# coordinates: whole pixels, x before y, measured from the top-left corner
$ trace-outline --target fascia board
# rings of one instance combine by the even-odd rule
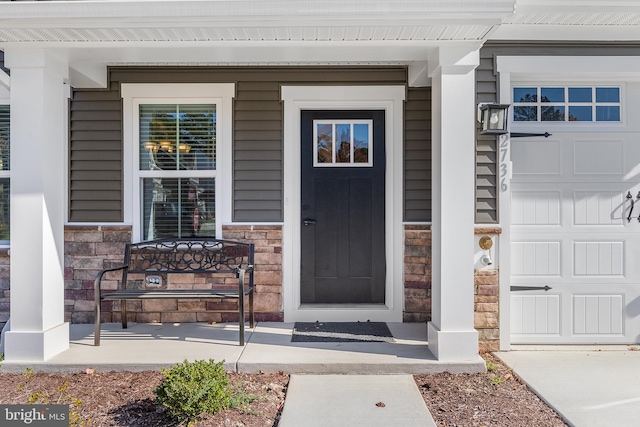
[[[479,17],[503,16],[514,12],[515,0],[471,0],[451,2],[426,2],[422,0],[406,0],[402,2],[395,2],[380,0],[327,0],[323,1],[305,0],[272,0],[268,2],[257,0],[220,0],[216,1],[172,0],[156,1],[136,0],[132,1],[123,1],[43,2],[0,2],[0,16],[9,20],[47,20],[101,18],[142,18],[169,17],[178,19],[182,17],[273,17],[280,16],[321,18],[326,17],[333,18],[346,15],[390,17],[401,16],[454,16],[465,15]]]

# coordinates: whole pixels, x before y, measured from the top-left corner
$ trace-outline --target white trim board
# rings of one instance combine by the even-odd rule
[[[141,102],[165,102],[170,99],[174,100],[204,103],[216,103],[219,107],[217,113],[217,143],[216,150],[217,154],[216,189],[216,235],[222,238],[222,224],[231,222],[232,202],[231,178],[232,150],[232,100],[235,95],[235,83],[189,84],[143,84],[122,84],[121,91],[123,102],[123,127],[124,213],[124,222],[132,224],[133,240],[142,239],[139,220],[141,207],[138,192],[139,184],[134,185],[134,168],[137,163],[138,155],[135,139],[138,123],[133,119],[138,117],[134,108]]]
[[[285,322],[298,321],[356,321],[361,320],[402,322],[404,288],[403,283],[403,251],[404,237],[402,221],[403,102],[405,98],[405,85],[392,86],[282,86],[281,97],[284,102],[284,216],[283,239],[283,290],[284,318]],[[385,230],[387,271],[385,289],[385,304],[380,306],[362,305],[337,306],[333,305],[301,305],[299,284],[300,272],[300,232],[299,227],[301,215],[300,202],[301,195],[300,178],[300,114],[302,110],[385,110],[385,137],[386,159],[385,209],[386,225]]]

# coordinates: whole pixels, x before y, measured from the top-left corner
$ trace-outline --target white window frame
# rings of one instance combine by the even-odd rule
[[[526,88],[524,87],[536,88],[538,94],[538,98],[537,102],[520,102],[513,100],[513,107],[510,113],[510,119],[515,127],[523,125],[554,126],[564,126],[567,131],[586,126],[619,126],[624,124],[625,112],[625,85],[621,83],[617,84],[582,81],[570,83],[554,83],[543,81],[532,82],[530,81],[520,81],[514,80],[511,86],[511,98],[515,88]],[[620,109],[620,121],[596,121],[596,106],[618,106]],[[565,121],[541,121],[541,108],[546,106],[562,106],[565,110]],[[592,107],[593,116],[591,121],[569,121],[569,106],[585,106]],[[563,102],[542,102],[540,98],[540,92],[542,88],[562,88],[565,94],[565,98]],[[616,88],[619,90],[620,102],[596,102],[596,88]],[[581,103],[569,101],[568,92],[569,88],[589,88],[592,92],[592,101]],[[531,106],[537,108],[537,121],[515,121],[515,107],[519,106]]]
[[[2,91],[0,91],[0,105],[6,106],[5,105],[11,106],[10,105],[10,98],[3,98],[2,95]],[[10,169],[5,171],[4,170],[0,170],[0,178],[5,179],[3,178],[8,178],[10,181],[11,175],[10,177],[11,173]],[[0,248],[9,248],[10,246],[10,240],[0,240]],[[8,219],[11,221],[11,218]],[[1,85],[0,89],[2,89]]]
[[[231,197],[232,145],[232,101],[235,94],[235,85],[231,83],[211,84],[185,84],[122,84],[121,91],[123,102],[124,176],[124,222],[132,224],[132,241],[145,240],[142,234],[142,196],[141,179],[148,176],[148,171],[141,170],[139,164],[139,104],[216,104],[216,170],[190,171],[189,176],[215,178],[215,203],[216,237],[222,237],[222,225],[231,221],[232,203]],[[175,171],[165,171],[167,177],[175,176]]]
[[[313,167],[373,167],[373,120],[339,120],[326,120],[313,120],[313,138],[314,142],[313,151]],[[332,163],[324,163],[318,162],[318,126],[323,124],[332,126]],[[350,125],[350,162],[340,163],[336,162],[336,125]],[[368,159],[366,163],[355,163],[354,158],[355,144],[354,125],[363,125],[367,125]]]

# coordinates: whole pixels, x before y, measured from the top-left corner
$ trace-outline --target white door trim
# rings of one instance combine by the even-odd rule
[[[284,103],[284,194],[283,261],[283,307],[285,321],[376,321],[401,322],[403,307],[403,251],[404,237],[402,221],[403,108],[406,86],[282,86],[281,97]],[[386,264],[385,305],[362,305],[344,306],[326,305],[300,306],[300,232],[301,204],[300,135],[300,114],[302,110],[385,110],[385,146],[386,150],[385,195],[385,214]]]

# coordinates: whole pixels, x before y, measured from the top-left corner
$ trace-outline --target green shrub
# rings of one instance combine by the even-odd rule
[[[198,360],[191,363],[186,360],[182,364],[178,364],[169,369],[162,369],[166,379],[155,389],[156,401],[167,408],[170,415],[176,418],[181,422],[185,421],[189,423],[198,419],[201,414],[206,413],[213,414],[231,406],[233,394],[228,377],[223,367],[223,362],[216,363],[212,358],[208,361]]]

